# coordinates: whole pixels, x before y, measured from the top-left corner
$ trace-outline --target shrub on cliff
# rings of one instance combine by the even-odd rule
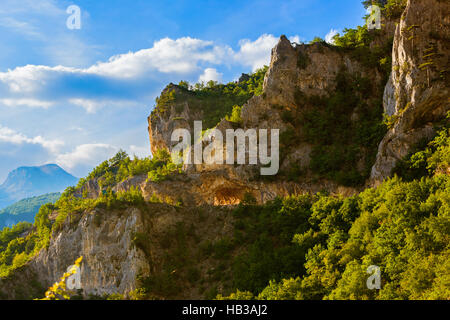
[[[323,97],[309,96],[302,102],[307,106],[297,119],[303,126],[303,138],[313,146],[311,156],[310,169],[320,177],[325,177],[347,186],[354,186],[361,185],[368,176],[376,154],[378,145],[387,130],[382,121],[382,108],[381,99],[366,100],[366,96],[377,89],[365,78],[353,76],[342,70],[336,75],[336,87],[334,91]],[[291,142],[296,140],[290,138],[286,140]],[[352,119],[356,114],[357,120]]]
[[[252,96],[262,94],[262,89],[264,77],[269,67],[265,66],[244,78],[239,81],[222,84],[212,81],[205,84],[203,82],[190,85],[185,81],[180,82],[176,89],[168,89],[164,90],[160,97],[157,98],[155,107],[152,112],[152,116],[158,114],[162,115],[166,113],[170,105],[174,105],[177,112],[177,104],[179,101],[183,102],[187,101],[192,112],[198,111],[203,113],[203,128],[208,129],[214,127],[219,121],[227,116],[232,116],[233,106],[241,106],[249,100]]]
[[[143,174],[147,174],[151,181],[160,181],[164,179],[169,175],[178,171],[178,167],[172,163],[170,154],[167,150],[161,149],[156,152],[152,157],[140,158],[135,156],[132,160],[122,149],[115,156],[110,159],[103,162],[91,171],[86,178],[81,178],[76,188],[77,189],[81,189],[87,182],[87,181],[96,179],[100,187],[104,190],[117,184],[131,177]],[[74,189],[72,193],[76,190]]]
[[[434,138],[427,143],[426,141],[422,141],[417,144],[414,151],[398,162],[396,166],[393,170],[393,173],[398,175],[407,180],[411,180],[419,178],[423,176],[430,176],[439,173],[448,173],[450,166],[450,111],[444,124],[437,131]]]

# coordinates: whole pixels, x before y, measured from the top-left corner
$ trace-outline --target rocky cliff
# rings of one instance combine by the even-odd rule
[[[0,299],[28,299],[43,296],[44,291],[62,276],[78,257],[83,256],[80,272],[81,285],[83,289],[80,293],[86,298],[100,298],[113,294],[127,294],[148,282],[153,283],[153,298],[183,298],[200,299],[207,288],[219,285],[214,280],[206,287],[199,288],[199,284],[193,284],[188,281],[190,275],[187,266],[192,264],[197,272],[203,274],[218,267],[219,262],[211,256],[204,256],[200,244],[231,236],[233,232],[231,211],[225,208],[207,207],[185,207],[181,209],[161,203],[148,203],[144,206],[123,208],[122,210],[100,209],[88,210],[80,214],[73,214],[65,221],[58,231],[54,232],[47,248],[43,250],[30,262],[5,279],[0,279]],[[170,282],[173,286],[184,290],[165,288],[163,282]],[[50,218],[55,220],[57,212]]]
[[[443,120],[449,109],[449,32],[449,4],[445,1],[429,1],[411,0],[399,20],[383,20],[383,30],[375,34],[370,47],[379,49],[389,43],[390,37],[394,38],[392,50],[392,70],[387,82],[380,70],[366,65],[352,53],[323,43],[304,45],[291,44],[283,35],[272,53],[271,63],[264,79],[263,94],[252,98],[243,105],[241,113],[242,121],[240,125],[244,130],[251,128],[276,128],[296,140],[290,148],[284,148],[280,166],[285,172],[294,165],[308,172],[314,145],[304,137],[305,122],[286,121],[284,115],[291,113],[300,120],[304,112],[317,107],[310,97],[327,96],[336,89],[338,75],[341,71],[367,80],[374,86],[364,92],[363,101],[382,98],[383,111],[388,120],[389,129],[380,142],[375,158],[371,159],[368,150],[362,150],[356,163],[360,172],[364,171],[364,161],[369,162],[370,182],[377,183],[390,176],[397,162],[407,155],[420,140],[431,138],[434,134],[433,125]],[[191,101],[177,98],[162,118],[155,110],[149,118],[149,134],[153,152],[159,148],[170,149],[175,143],[170,141],[170,133],[177,128],[188,128],[192,132],[194,120],[202,120],[205,115],[191,111]],[[243,180],[248,184],[255,172],[250,166],[236,166],[231,169],[215,165],[189,167],[196,172],[228,171],[230,176]],[[308,186],[312,189],[325,181],[316,177],[312,181],[309,173],[294,182],[304,182],[300,190],[308,190]],[[360,120],[360,113],[368,111],[355,108],[343,111],[355,122]],[[223,132],[234,126],[223,119],[216,127]],[[328,180],[323,187],[335,191],[338,185]],[[176,93],[181,89],[172,84],[164,90]]]
[[[347,188],[334,181],[312,173],[310,169],[311,152],[317,152],[318,147],[306,135],[305,123],[301,120],[314,112],[315,100],[326,105],[329,98],[338,91],[339,77],[348,77],[349,87],[354,79],[363,79],[370,87],[368,97],[360,97],[361,103],[352,105],[344,110],[334,110],[341,113],[347,122],[356,124],[362,114],[377,113],[377,106],[369,103],[373,99],[381,98],[381,93],[384,87],[384,79],[380,69],[364,65],[351,51],[342,50],[324,43],[316,43],[311,45],[293,44],[283,35],[272,52],[271,62],[264,79],[262,95],[256,95],[243,104],[240,115],[242,120],[237,124],[223,119],[213,127],[220,130],[225,138],[225,129],[236,129],[279,129],[281,149],[280,174],[269,180],[261,180],[259,172],[260,165],[234,165],[206,164],[188,165],[184,168],[187,175],[195,180],[206,179],[207,185],[197,184],[213,198],[230,190],[234,190],[236,201],[246,192],[253,193],[256,199],[262,202],[275,196],[290,193],[316,192],[322,189],[346,194],[355,192],[355,188]],[[175,98],[164,108],[164,112],[155,109],[149,118],[149,134],[153,152],[159,149],[171,150],[176,143],[170,140],[172,131],[179,128],[187,128],[193,137],[194,120],[204,120],[205,114],[201,112],[191,112],[198,109],[195,93],[171,84],[163,91],[162,96],[171,92]],[[362,148],[356,152],[361,174],[366,170],[365,163],[369,151]],[[302,174],[292,174],[293,167]],[[187,94],[195,98],[186,98]],[[378,116],[381,120],[381,108]],[[326,130],[333,131],[328,126]],[[227,152],[224,148],[224,158]]]
[[[443,120],[450,109],[449,91],[450,77],[450,62],[448,54],[450,50],[450,5],[449,1],[427,0],[410,0],[396,28],[395,33],[392,56],[392,71],[384,92],[383,105],[385,112],[391,119],[391,127],[380,144],[376,160],[371,173],[372,180],[378,182],[389,176],[396,163],[408,154],[414,146],[422,139],[430,139],[434,132],[433,124]]]

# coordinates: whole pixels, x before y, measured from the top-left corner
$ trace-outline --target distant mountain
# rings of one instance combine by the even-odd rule
[[[62,193],[49,193],[43,195],[24,199],[17,202],[1,210],[0,211],[0,230],[5,227],[9,227],[23,221],[34,222],[34,216],[38,213],[39,209],[43,204],[56,202],[60,197]]]
[[[54,192],[62,192],[66,187],[77,184],[78,179],[67,172],[54,163],[41,166],[33,167],[20,167],[10,172],[6,180],[0,187],[0,209],[1,209],[9,205],[22,199]]]

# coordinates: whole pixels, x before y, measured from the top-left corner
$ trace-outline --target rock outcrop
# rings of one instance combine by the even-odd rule
[[[172,146],[171,135],[173,131],[179,128],[186,128],[193,131],[193,121],[204,118],[202,110],[195,109],[191,108],[189,102],[185,100],[175,103],[170,104],[164,112],[153,112],[148,118],[149,127],[148,128],[151,144],[151,150],[153,154],[160,149],[165,149],[169,150]],[[161,93],[162,96],[169,92],[173,92],[173,94],[181,94],[185,92],[180,87],[171,83]]]
[[[281,134],[287,131],[295,131],[298,136],[302,135],[302,127],[297,127],[283,119],[283,112],[294,112],[299,115],[307,108],[311,108],[315,106],[306,106],[306,97],[317,96],[326,96],[336,88],[336,76],[343,71],[354,76],[367,78],[376,87],[383,88],[383,77],[378,69],[366,67],[348,52],[323,43],[305,44],[299,45],[291,43],[285,36],[281,36],[280,40],[273,50],[269,68],[264,79],[263,93],[250,99],[241,109],[242,123],[238,126],[243,129],[279,129]],[[350,193],[355,191],[324,179],[314,179],[307,174],[312,147],[310,143],[297,139],[291,148],[283,150],[280,163],[280,171],[287,171],[294,165],[298,166],[307,173],[301,180],[287,183],[285,178],[270,183],[258,181],[259,165],[234,165],[202,164],[185,166],[186,173],[194,180],[208,180],[208,184],[192,190],[207,190],[207,198],[214,198],[225,189],[238,190],[236,196],[249,192],[254,194],[256,199],[262,202],[279,195],[284,195],[288,192],[313,192],[324,189],[334,192]],[[178,128],[186,128],[193,134],[193,120],[203,120],[203,112],[193,112],[192,99],[176,99],[165,107],[164,112],[153,111],[149,118],[149,135],[153,153],[160,149],[171,150],[176,143],[171,141],[171,133]],[[224,119],[214,127],[221,131],[225,138],[225,129],[236,129],[236,125]],[[162,96],[171,91],[176,95],[181,91],[186,97],[186,90],[175,85],[171,84],[162,92]],[[351,115],[355,120],[359,117],[356,111]],[[267,198],[266,194],[273,195]],[[271,146],[269,141],[269,151]]]
[[[47,249],[43,249],[31,262],[16,271],[6,279],[0,279],[0,299],[26,299],[43,297],[46,289],[58,281],[79,256],[83,257],[79,273],[82,287],[81,295],[85,298],[103,297],[119,293],[126,295],[142,285],[142,280],[150,276],[155,278],[164,276],[171,264],[167,262],[171,252],[177,252],[180,246],[194,248],[186,258],[193,260],[198,257],[198,243],[232,236],[232,224],[233,218],[229,209],[210,207],[184,208],[180,210],[170,205],[159,203],[149,203],[138,208],[131,207],[124,210],[95,209],[69,216],[58,231],[54,232]],[[186,299],[198,299],[202,297],[197,288],[189,283],[182,283],[183,289],[171,293],[171,298]],[[196,262],[196,266],[205,275],[210,268],[216,268],[219,262],[211,257]],[[176,240],[179,236],[185,237],[182,244]],[[173,274],[177,270],[168,270]],[[211,286],[217,285],[211,282]],[[191,228],[195,225],[195,230]]]
[[[33,275],[35,280],[44,288],[48,288],[63,275],[79,256],[83,256],[83,260],[80,273],[81,277],[81,285],[85,296],[93,295],[98,296],[120,292],[128,292],[136,287],[136,279],[139,274],[148,274],[149,268],[147,260],[144,253],[133,245],[133,234],[146,231],[149,221],[141,211],[134,207],[123,212],[106,211],[97,209],[80,215],[72,215],[66,220],[61,229],[53,235],[47,249],[43,250],[28,264],[9,278],[0,280],[1,293],[11,299],[20,298],[18,290],[12,286],[9,290],[5,290],[9,283],[17,283],[17,273]],[[28,283],[24,291],[35,292]],[[44,292],[42,288],[35,296],[43,296]]]
[[[391,117],[392,126],[380,144],[376,160],[371,173],[371,179],[376,183],[391,175],[391,171],[399,160],[408,155],[414,145],[422,139],[430,139],[434,133],[433,124],[445,118],[446,113],[450,110],[449,90],[450,76],[450,62],[448,54],[450,50],[450,5],[449,1],[427,0],[410,0],[396,28],[392,55],[393,59],[391,76],[386,86],[383,102],[385,113]]]

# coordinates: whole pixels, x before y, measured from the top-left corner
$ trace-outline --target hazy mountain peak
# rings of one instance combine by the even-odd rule
[[[47,193],[63,191],[66,187],[77,184],[78,179],[57,165],[55,164],[47,164],[40,166],[25,166],[19,167],[9,173],[5,181],[0,186],[0,208],[4,207],[18,200]]]

